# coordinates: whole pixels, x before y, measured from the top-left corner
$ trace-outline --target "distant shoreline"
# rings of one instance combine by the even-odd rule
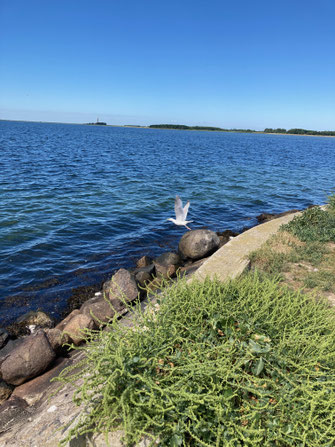
[[[21,122],[26,123],[49,124],[55,124],[74,125],[96,127],[107,127],[130,128],[146,129],[167,130],[197,131],[206,132],[238,133],[259,134],[271,135],[298,136],[321,137],[335,137],[335,131],[316,131],[304,129],[298,129],[306,132],[307,133],[291,132],[290,131],[284,132],[268,132],[249,129],[226,129],[207,126],[194,126],[172,125],[151,125],[147,126],[135,125],[121,125],[106,124],[102,125],[99,123],[75,123],[40,121],[18,120],[0,119],[0,122]],[[329,135],[328,133],[334,133],[334,135]]]

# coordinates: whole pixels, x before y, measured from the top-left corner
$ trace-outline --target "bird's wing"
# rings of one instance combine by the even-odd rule
[[[188,201],[183,209],[183,215],[185,221],[187,216],[187,215],[190,204],[190,202]]]
[[[179,196],[177,195],[176,194],[175,203],[175,210],[176,220],[183,221],[184,215],[184,211],[182,206],[182,202]]]

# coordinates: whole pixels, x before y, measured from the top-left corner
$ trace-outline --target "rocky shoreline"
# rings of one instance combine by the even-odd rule
[[[15,414],[38,400],[40,396],[36,389],[47,386],[51,378],[59,374],[61,370],[69,364],[72,356],[71,345],[78,346],[84,341],[86,330],[101,329],[115,317],[119,318],[127,312],[128,304],[144,299],[155,290],[161,288],[163,284],[179,275],[187,275],[196,271],[208,257],[238,234],[228,230],[216,233],[206,229],[188,231],[183,235],[179,243],[177,252],[165,252],[155,259],[144,256],[137,261],[135,270],[120,269],[107,281],[103,285],[102,289],[81,304],[56,325],[48,315],[40,311],[28,313],[17,320],[11,332],[0,328],[0,420],[11,417],[15,419]],[[258,223],[262,223],[298,210],[292,210],[278,215],[264,213],[257,217]],[[31,393],[32,388],[35,392]]]

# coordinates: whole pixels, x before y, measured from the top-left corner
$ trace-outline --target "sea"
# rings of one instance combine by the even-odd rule
[[[85,287],[93,286],[98,289],[118,268],[133,268],[137,259],[144,255],[154,257],[166,251],[177,250],[179,240],[187,229],[175,225],[166,219],[174,216],[174,198],[177,193],[184,202],[190,201],[189,217],[192,229],[206,228],[216,231],[230,230],[239,231],[257,224],[256,216],[264,212],[278,213],[294,208],[303,209],[313,204],[323,204],[335,188],[335,138],[224,132],[191,131],[66,124],[0,121],[0,326],[7,326],[29,310],[43,310],[57,320],[66,309],[69,298]]]

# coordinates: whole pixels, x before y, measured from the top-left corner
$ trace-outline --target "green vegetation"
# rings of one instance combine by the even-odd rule
[[[289,224],[285,225],[282,229],[290,232],[304,242],[335,242],[335,213],[334,200],[332,197],[328,210],[323,210],[319,207],[315,207],[308,209],[300,216],[293,219]]]
[[[138,308],[135,328],[123,327],[114,320],[108,331],[88,334],[97,337],[83,348],[88,356],[80,368],[65,370],[59,380],[81,383],[75,395],[75,401],[85,406],[80,422],[64,441],[64,446],[72,436],[89,432],[100,431],[109,432],[123,427],[126,445],[133,445],[146,435],[161,446],[209,446],[238,447],[259,446],[332,447],[335,442],[335,314],[324,301],[318,302],[307,296],[279,286],[278,280],[251,273],[228,283],[207,280],[203,283],[180,280],[166,291],[157,305],[150,304],[144,313]]]
[[[186,130],[192,130],[209,131],[213,131],[232,132],[255,132],[254,130],[248,129],[225,129],[217,127],[205,126],[190,126],[175,124],[155,124],[148,126],[151,128],[167,129]]]
[[[287,134],[306,135],[327,136],[335,136],[335,131],[322,131],[308,130],[299,128],[295,128],[287,130],[282,128],[272,129],[274,128],[266,128],[263,133],[274,133]]]
[[[258,132],[251,129],[227,129],[218,127],[204,126],[191,126],[175,124],[154,124],[149,126],[151,128],[165,129],[188,130],[216,131],[227,132],[251,133]],[[277,129],[270,128],[265,128],[264,133],[290,134],[304,135],[335,136],[335,131],[318,131],[302,129],[296,128],[288,130],[281,128],[275,128]]]
[[[324,292],[330,292],[335,293],[335,195],[331,195],[326,209],[315,207],[305,210],[300,216],[296,216],[290,223],[281,227],[281,231],[276,234],[264,245],[250,256],[253,267],[269,274],[281,275],[282,280],[288,285],[294,288],[312,289],[333,301],[335,298]]]

